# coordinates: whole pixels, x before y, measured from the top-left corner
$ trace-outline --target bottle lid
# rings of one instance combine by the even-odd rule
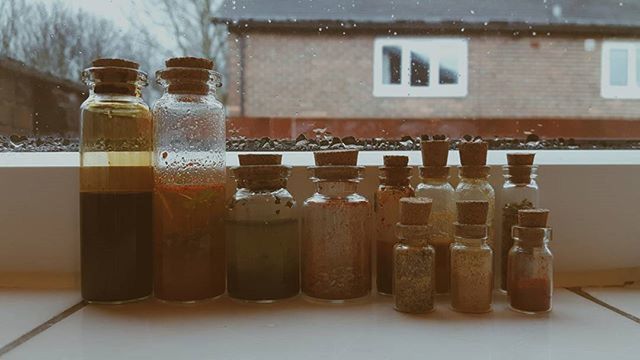
[[[507,159],[508,165],[514,166],[521,165],[533,165],[534,161],[535,153],[507,153]]]
[[[487,237],[488,233],[488,228],[486,224],[463,224],[455,221],[454,226],[454,235],[460,237],[470,239],[483,239]]]
[[[212,60],[206,58],[188,57],[173,57],[175,58],[170,58],[165,61],[165,66],[168,68],[180,67],[187,68],[197,68],[202,69],[213,70],[214,64]]]
[[[135,62],[126,59],[112,58],[99,58],[92,61],[92,67],[115,67],[132,69],[137,70],[139,69],[139,64]]]
[[[241,166],[252,165],[280,165],[282,158],[282,154],[269,154],[252,153],[248,154],[238,154],[239,163]]]
[[[486,224],[487,220],[488,211],[489,205],[487,201],[481,200],[466,200],[462,201],[456,201],[457,215],[457,222],[461,224],[470,224],[475,225]]]
[[[383,157],[383,161],[384,167],[392,168],[391,167],[403,168],[408,166],[408,160],[409,160],[408,156],[400,155],[386,155],[384,156]]]
[[[430,198],[420,197],[405,197],[400,199],[400,224],[405,225],[428,225],[428,222],[432,206],[432,201]]]
[[[316,166],[356,166],[358,158],[358,150],[330,150],[326,151],[320,151],[314,152],[314,157]]]
[[[518,211],[518,225],[522,227],[543,228],[547,227],[547,223],[549,212],[549,210],[545,209],[522,209]]]
[[[92,61],[92,67],[87,69],[83,73],[83,78],[88,84],[92,83],[95,85],[94,90],[97,93],[108,93],[128,95],[135,95],[137,91],[137,86],[146,86],[147,75],[139,70],[139,64],[130,60],[115,58],[100,58]]]
[[[490,171],[490,167],[485,165],[479,165],[471,166],[460,166],[460,176],[464,178],[478,179],[483,178],[488,178]]]
[[[482,166],[486,165],[488,149],[488,143],[479,139],[472,141],[463,141],[458,144],[458,148],[460,156],[460,161],[462,166]]]
[[[441,166],[443,167],[447,165],[448,155],[450,147],[450,143],[449,140],[421,140],[421,145],[422,161],[424,166],[431,166],[429,167]]]

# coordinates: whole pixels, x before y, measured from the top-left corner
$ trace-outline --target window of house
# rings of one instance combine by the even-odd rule
[[[465,97],[467,93],[467,74],[468,70],[467,39],[394,38],[377,38],[374,44],[374,95],[378,97]]]
[[[640,42],[621,42],[607,41],[603,43],[602,52],[602,78],[601,93],[603,98],[626,99],[640,99]]]

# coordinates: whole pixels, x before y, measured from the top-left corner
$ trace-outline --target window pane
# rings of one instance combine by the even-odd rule
[[[439,73],[439,84],[457,84],[459,76],[458,61],[458,57],[453,54],[446,54],[440,58]]]
[[[411,51],[411,86],[429,86],[429,79],[430,69],[429,58],[426,54],[420,53],[416,51]]]
[[[612,49],[610,52],[610,84],[617,86],[626,86],[628,78],[628,51],[625,49]]]
[[[401,75],[400,71],[401,65],[401,48],[397,46],[383,46],[383,84],[401,84]]]

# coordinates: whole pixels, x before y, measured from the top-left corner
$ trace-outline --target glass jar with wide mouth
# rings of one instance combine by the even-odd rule
[[[416,196],[431,198],[433,204],[429,221],[431,226],[432,232],[430,236],[430,243],[433,247],[435,251],[435,283],[436,293],[441,294],[445,294],[449,292],[450,286],[450,245],[454,242],[453,229],[453,225],[456,213],[455,202],[455,190],[449,182],[449,167],[424,166],[420,168],[420,173],[422,181],[416,186]]]
[[[451,307],[454,311],[469,313],[485,313],[492,311],[493,273],[493,252],[487,243],[487,225],[472,225],[455,223],[456,230],[455,241],[451,246]]]
[[[225,292],[225,183],[225,115],[223,105],[217,100],[215,91],[219,84],[220,75],[212,70],[213,64],[210,60],[197,58],[173,58],[166,61],[167,68],[156,72],[157,80],[166,89],[162,97],[152,106],[155,124],[154,175],[155,297],[165,301],[192,302],[215,298]]]
[[[508,278],[507,283],[510,308],[515,311],[530,314],[544,313],[552,310],[553,275],[553,256],[548,245],[551,239],[552,233],[551,228],[534,228],[514,226],[512,232],[514,243],[508,254]]]
[[[279,165],[245,165],[231,169],[237,182],[237,190],[228,206],[227,241],[227,284],[229,296],[236,299],[255,302],[271,302],[292,297],[298,295],[300,287],[300,267],[299,226],[296,202],[285,186],[290,172],[290,167]]]
[[[393,292],[395,300],[395,309],[402,312],[413,313],[427,313],[435,310],[435,250],[429,243],[429,238],[432,231],[429,225],[406,225],[398,223],[396,232],[399,242],[394,247],[393,258],[394,262],[393,279]]]
[[[522,209],[528,209],[537,208],[539,204],[539,189],[536,181],[537,169],[536,165],[514,165],[503,167],[504,182],[501,190],[500,203],[497,207],[497,211],[499,211],[500,226],[496,229],[496,236],[499,241],[498,247],[500,248],[500,290],[507,291],[507,263],[510,249],[513,245],[512,234],[512,227],[518,223],[518,211]]]
[[[304,202],[302,224],[302,291],[307,297],[317,300],[331,302],[342,302],[362,298],[370,295],[371,285],[371,273],[370,260],[371,256],[369,227],[371,210],[369,202],[364,196],[357,193],[357,186],[361,178],[362,166],[315,166],[310,168],[313,174],[312,178],[316,189],[315,193]]]
[[[385,295],[392,294],[393,256],[393,248],[397,241],[395,230],[396,223],[398,222],[399,206],[399,202],[401,198],[414,196],[414,190],[410,183],[411,171],[411,167],[381,167],[380,184],[374,195],[374,205],[376,236],[376,280],[378,293]]]
[[[152,162],[153,126],[151,113],[141,96],[141,89],[147,85],[147,75],[140,70],[137,63],[121,59],[97,59],[83,73],[83,80],[90,88],[89,96],[81,106],[80,165],[80,225],[82,298],[88,302],[105,303],[119,303],[143,299],[152,294],[152,193],[153,185]]]
[[[487,224],[488,228],[488,236],[487,243],[493,250],[495,241],[493,222],[495,214],[495,202],[496,198],[494,190],[488,179],[489,177],[490,167],[482,165],[478,166],[473,165],[471,166],[460,166],[460,181],[455,190],[455,201],[474,200],[483,200],[488,202]]]

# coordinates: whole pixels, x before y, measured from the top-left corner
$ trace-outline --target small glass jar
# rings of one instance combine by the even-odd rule
[[[122,303],[146,298],[152,294],[152,199],[153,180],[152,163],[153,125],[151,113],[141,96],[141,90],[147,83],[147,75],[140,71],[137,63],[120,59],[97,59],[83,73],[83,81],[91,87],[89,96],[81,106],[80,169],[80,214],[81,278],[82,296],[85,301],[99,303]]]
[[[315,300],[330,302],[342,302],[367,297],[371,290],[371,252],[369,226],[371,213],[369,201],[363,196],[357,193],[357,186],[361,178],[362,166],[316,166],[311,168],[316,190],[313,196],[305,200],[303,208],[302,229],[302,291],[308,297]]]
[[[455,241],[451,247],[451,307],[454,311],[469,313],[485,313],[492,311],[493,269],[493,251],[487,243],[487,225],[471,225],[455,223],[456,230]]]
[[[533,228],[514,226],[513,233],[514,245],[509,252],[508,261],[508,293],[510,308],[515,311],[530,314],[544,313],[552,310],[553,275],[553,256],[548,246],[552,233],[550,228]]]
[[[409,225],[397,224],[397,236],[400,242],[394,246],[393,253],[394,268],[393,273],[393,292],[395,299],[395,309],[402,312],[413,313],[426,313],[435,310],[434,304],[435,286],[435,250],[429,243],[430,226],[420,225]]]
[[[507,290],[507,261],[513,242],[511,234],[513,226],[518,224],[518,210],[536,208],[539,204],[539,190],[535,179],[537,166],[519,166],[504,166],[504,181],[501,193],[500,203],[497,207],[497,211],[500,212],[499,218],[501,223],[496,232],[500,256],[500,288],[503,292]]]
[[[296,202],[285,186],[291,169],[282,165],[243,165],[232,170],[237,182],[237,190],[229,204],[227,230],[227,284],[229,296],[236,299],[254,302],[272,302],[298,295],[300,287],[300,267],[299,231]]]
[[[154,104],[153,113],[155,124],[154,183],[155,297],[167,301],[192,302],[214,298],[223,294],[225,290],[225,173],[225,114],[223,105],[216,99],[216,88],[220,86],[220,75],[212,70],[213,64],[209,59],[189,58],[173,58],[166,61],[167,68],[156,73],[158,81],[165,89],[163,96]]]
[[[460,181],[455,190],[455,201],[472,200],[483,200],[488,202],[487,224],[488,228],[488,236],[487,243],[493,250],[495,241],[493,224],[493,220],[495,215],[495,192],[488,180],[490,168],[489,166],[460,166]]]
[[[399,215],[399,202],[401,198],[414,196],[414,190],[410,184],[410,177],[411,167],[381,167],[382,174],[379,178],[380,184],[374,195],[374,205],[376,232],[376,245],[377,275],[376,280],[378,293],[389,296],[392,292],[393,258],[392,260],[393,248],[397,241],[395,230]]]
[[[416,186],[416,197],[426,197],[432,199],[432,208],[429,222],[431,226],[432,232],[430,236],[430,243],[433,247],[435,251],[435,286],[437,294],[445,294],[449,292],[450,286],[450,245],[454,242],[453,227],[456,212],[455,203],[455,190],[448,181],[449,171],[448,167],[429,167],[420,167],[420,171],[422,182]]]

